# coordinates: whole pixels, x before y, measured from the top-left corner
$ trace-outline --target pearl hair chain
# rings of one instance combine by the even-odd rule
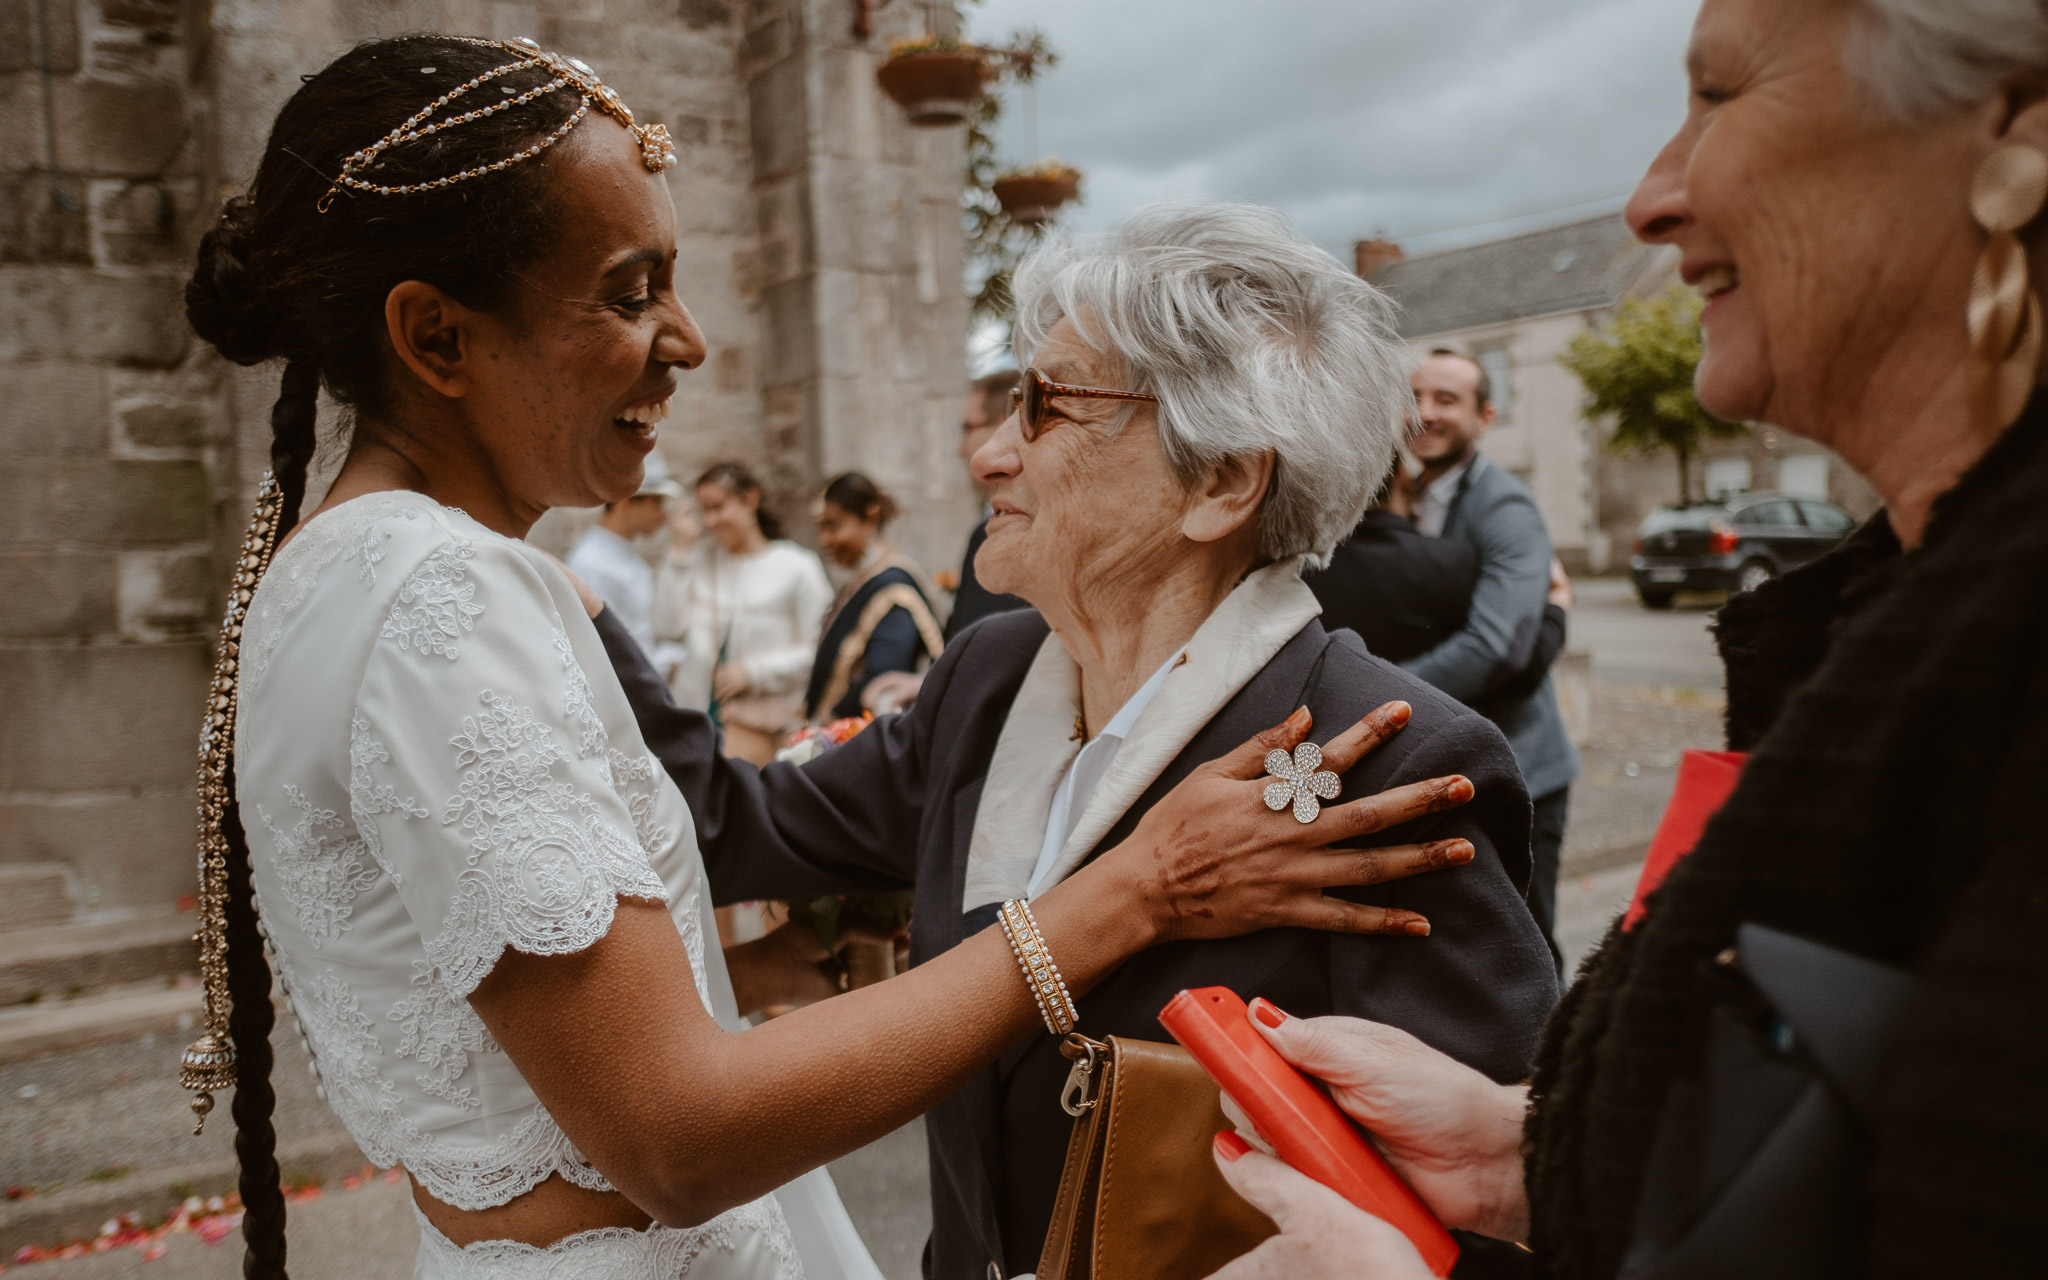
[[[512,42],[455,37],[468,43],[504,49],[519,59],[485,72],[439,96],[378,141],[349,155],[316,208],[324,214],[342,188],[378,195],[403,195],[439,188],[497,171],[535,156],[557,142],[586,117],[593,105],[625,126],[640,145],[643,164],[651,172],[664,172],[677,162],[669,132],[660,124],[639,125],[614,90],[602,83],[590,67],[578,59],[541,50],[535,42],[524,37]],[[574,86],[582,100],[569,119],[540,140],[508,156],[432,180],[407,184],[379,184],[362,177],[389,148],[425,138],[454,126],[479,120],[534,100],[565,86]],[[545,69],[554,79],[493,104],[425,123],[437,111],[493,79],[528,67]]]

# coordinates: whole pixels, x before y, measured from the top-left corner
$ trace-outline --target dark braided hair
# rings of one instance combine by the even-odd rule
[[[308,80],[279,111],[250,192],[227,201],[214,228],[203,237],[186,295],[187,318],[195,332],[237,365],[286,362],[272,419],[272,467],[281,491],[280,532],[298,523],[315,442],[320,387],[361,417],[381,415],[394,403],[395,366],[385,329],[384,302],[392,287],[412,279],[435,285],[475,310],[499,311],[513,303],[518,270],[541,256],[555,236],[547,195],[551,152],[443,188],[396,197],[342,190],[323,214],[316,207],[347,156],[377,141],[440,94],[512,59],[507,51],[443,36],[417,35],[360,44]],[[227,960],[238,1083],[233,1101],[248,1280],[283,1280],[286,1274],[285,1209],[273,1125],[271,976],[254,899],[247,842],[233,796],[231,769],[225,833],[228,847]],[[561,126],[581,103],[567,86],[521,105],[387,150],[363,178],[394,186],[432,180],[509,156]],[[460,111],[546,83],[546,70],[528,67],[485,82]]]

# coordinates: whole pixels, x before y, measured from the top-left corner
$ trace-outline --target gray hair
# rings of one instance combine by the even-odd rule
[[[1847,49],[1848,65],[1887,108],[1905,122],[1925,122],[1982,102],[2013,83],[2048,73],[2048,8],[2039,0],[1864,0]]]
[[[1080,242],[1051,242],[1028,257],[1015,271],[1014,347],[1023,366],[1061,318],[1070,320],[1085,342],[1124,361],[1131,389],[1157,396],[1159,429],[1167,458],[1182,483],[1192,486],[1214,464],[1271,450],[1275,458],[1273,480],[1259,513],[1259,552],[1274,561],[1297,556],[1318,567],[1357,523],[1381,481],[1412,402],[1407,353],[1392,325],[1393,304],[1270,209],[1237,203],[1162,204],[1140,211],[1115,230]]]

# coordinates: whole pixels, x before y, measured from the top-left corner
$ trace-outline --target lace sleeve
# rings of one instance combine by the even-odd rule
[[[450,536],[424,556],[400,587],[365,670],[351,731],[351,809],[371,852],[389,873],[425,944],[431,986],[466,998],[508,946],[530,954],[553,955],[582,951],[608,931],[619,896],[666,901],[665,888],[636,840],[633,815],[614,781],[606,737],[548,584],[515,546]]]

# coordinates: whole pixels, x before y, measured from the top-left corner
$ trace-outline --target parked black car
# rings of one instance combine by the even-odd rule
[[[1677,591],[1748,591],[1781,572],[1824,554],[1852,531],[1856,522],[1843,510],[1826,501],[1768,493],[1733,495],[1721,501],[1657,508],[1641,524],[1630,563],[1630,577],[1644,606],[1656,609],[1669,608]]]

